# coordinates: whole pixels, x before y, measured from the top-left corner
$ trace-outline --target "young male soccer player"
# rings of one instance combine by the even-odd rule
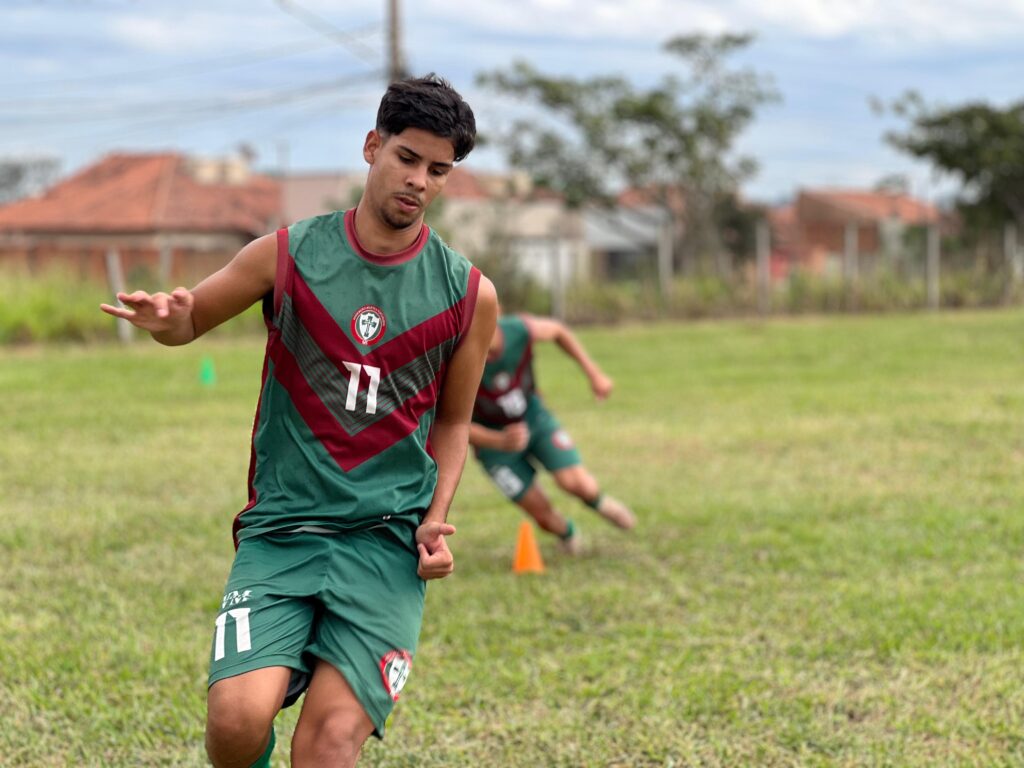
[[[580,550],[580,539],[574,522],[561,515],[535,481],[537,464],[551,472],[559,487],[580,499],[612,524],[624,529],[633,528],[636,519],[625,505],[600,491],[598,483],[582,464],[580,456],[571,438],[544,404],[536,388],[533,370],[533,341],[552,341],[577,362],[588,378],[595,397],[602,401],[612,392],[613,382],[588,355],[579,341],[565,324],[550,318],[505,315],[500,318],[491,341],[486,364],[474,407],[470,435],[475,454],[500,490],[534,519],[542,529],[559,537],[562,548],[572,555]]]
[[[376,126],[367,136],[362,150],[370,171],[358,208],[302,221],[248,244],[229,264],[188,292],[117,294],[125,308],[103,305],[104,312],[132,321],[165,345],[185,344],[261,299],[269,336],[253,435],[249,502],[234,522],[236,555],[216,620],[212,647],[206,740],[209,759],[219,768],[269,766],[275,714],[307,691],[292,743],[292,766],[352,766],[369,734],[379,735],[410,672],[420,630],[426,580],[450,575],[454,560],[445,539],[456,531],[445,519],[466,457],[470,412],[498,311],[493,285],[423,224],[424,210],[443,187],[454,163],[469,154],[476,136],[473,112],[447,82],[433,76],[392,83],[380,103]]]

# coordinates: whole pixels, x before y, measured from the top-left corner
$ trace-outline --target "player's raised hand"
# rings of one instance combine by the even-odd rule
[[[418,574],[424,580],[442,578],[452,573],[454,569],[454,558],[447,544],[446,537],[456,532],[455,527],[447,523],[435,522],[425,522],[417,528],[415,536],[419,553]]]
[[[190,316],[195,301],[191,291],[179,286],[169,294],[162,292],[151,294],[144,291],[136,291],[132,293],[118,292],[117,298],[123,306],[115,306],[107,304],[100,304],[101,310],[113,316],[127,320],[139,328],[152,332],[163,332],[175,329]]]
[[[614,383],[611,378],[600,372],[596,372],[590,378],[591,388],[596,399],[603,402],[611,393],[614,387]]]

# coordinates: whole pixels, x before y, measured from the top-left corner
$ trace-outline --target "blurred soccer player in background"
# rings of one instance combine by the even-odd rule
[[[635,524],[634,514],[621,502],[602,492],[597,481],[584,466],[573,440],[546,406],[537,390],[533,366],[533,342],[553,341],[578,364],[588,378],[592,392],[598,400],[604,400],[613,390],[613,382],[589,356],[577,338],[565,324],[554,319],[523,315],[504,315],[499,320],[491,341],[482,379],[476,398],[470,430],[470,442],[478,459],[502,493],[532,517],[542,529],[558,537],[561,548],[569,554],[577,554],[581,548],[581,538],[575,522],[557,511],[536,480],[537,469],[541,467],[549,471],[560,488],[579,499],[610,523],[622,529],[631,529]]]

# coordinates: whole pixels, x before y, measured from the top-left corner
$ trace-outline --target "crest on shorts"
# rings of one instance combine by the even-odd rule
[[[568,450],[573,448],[573,441],[570,435],[563,429],[558,429],[552,436],[552,442],[555,447],[562,450]]]
[[[372,305],[364,305],[352,315],[351,326],[352,335],[357,342],[364,345],[371,345],[381,338],[386,328],[386,319],[384,313],[379,307]]]
[[[396,649],[388,652],[381,659],[380,666],[384,687],[393,700],[397,701],[400,693],[406,682],[410,673],[412,665],[412,659],[408,651]]]

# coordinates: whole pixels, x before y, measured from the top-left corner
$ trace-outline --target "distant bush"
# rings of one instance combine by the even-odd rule
[[[0,344],[23,344],[45,342],[90,342],[117,339],[116,320],[99,310],[99,304],[114,300],[109,291],[102,283],[74,279],[57,271],[36,275],[0,271]],[[219,335],[240,335],[263,332],[264,326],[259,303],[211,333]]]
[[[110,300],[102,285],[73,279],[55,271],[38,276],[0,272],[0,337],[0,343],[9,344],[49,341],[91,341],[115,336],[114,321],[99,310],[99,302]]]
[[[676,278],[665,297],[655,281],[647,280],[583,283],[572,286],[566,293],[567,319],[576,322],[610,323],[627,320],[710,318],[754,314],[759,311],[755,281],[748,275],[738,274],[731,278],[710,277]],[[841,276],[816,275],[803,271],[794,271],[786,279],[773,282],[771,289],[771,313],[780,315],[813,313],[910,311],[927,308],[927,285],[922,277],[906,277],[889,270],[879,269],[861,277],[855,291],[850,291]],[[1024,285],[1010,284],[1006,275],[970,269],[944,271],[940,281],[940,307],[945,308],[977,308],[1021,303],[1024,299]]]
[[[540,315],[549,315],[552,311],[552,297],[550,291],[546,290],[534,279],[519,269],[514,261],[506,256],[502,256],[499,250],[474,258],[474,263],[494,284],[498,294],[502,312],[507,313],[517,313],[522,312]]]
[[[653,279],[578,283],[566,290],[566,319],[581,323],[614,323],[626,320],[692,319],[750,315],[758,313],[757,287],[749,274],[739,273],[730,278],[709,276],[675,279],[666,297]],[[113,300],[107,288],[100,283],[77,280],[57,272],[34,276],[0,271],[0,344],[51,342],[88,342],[117,339],[115,320],[99,310],[98,304]],[[839,276],[821,276],[795,270],[787,279],[772,284],[771,314],[909,311],[927,307],[927,288],[922,277],[906,277],[888,270],[876,270],[862,277],[854,297]],[[942,308],[975,308],[1024,303],[1024,285],[1011,282],[1005,274],[970,268],[944,271],[940,285],[940,300]],[[497,284],[503,311],[551,315],[553,305],[550,291],[504,262],[493,260],[481,267]],[[260,335],[265,332],[260,302],[210,333],[216,336]]]

